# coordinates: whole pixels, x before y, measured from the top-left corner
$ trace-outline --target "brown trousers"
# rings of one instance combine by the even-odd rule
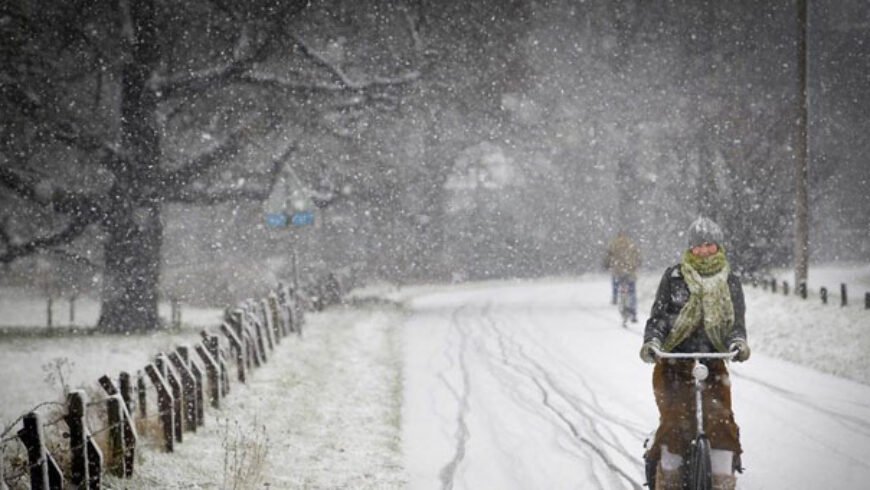
[[[660,415],[660,424],[656,432],[654,443],[647,456],[656,460],[660,458],[661,445],[666,445],[670,453],[684,456],[684,460],[688,457],[692,442],[696,435],[696,425],[694,379],[691,373],[694,362],[690,360],[663,359],[656,362],[653,374],[653,388]],[[731,401],[730,379],[725,363],[720,360],[706,361],[709,372],[702,398],[704,414],[704,430],[710,442],[711,448],[733,451],[737,462],[742,451],[739,441],[739,429],[734,420]]]

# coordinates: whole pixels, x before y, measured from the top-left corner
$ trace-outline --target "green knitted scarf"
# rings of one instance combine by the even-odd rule
[[[690,292],[688,302],[681,310],[663,346],[663,350],[669,352],[685,340],[698,328],[703,326],[705,332],[717,351],[724,352],[728,350],[724,343],[733,326],[735,317],[728,281],[730,266],[724,254],[724,250],[720,249],[716,254],[703,259],[694,255],[688,250],[684,253],[681,264],[681,272]]]

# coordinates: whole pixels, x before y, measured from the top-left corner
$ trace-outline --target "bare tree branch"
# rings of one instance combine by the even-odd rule
[[[3,220],[2,224],[0,224],[0,244],[7,245],[12,245],[12,238],[8,231],[9,221],[10,223],[10,217],[6,216]]]
[[[10,169],[4,167],[0,167],[0,183],[28,201],[44,204],[47,202],[42,202],[36,191],[35,187]]]
[[[279,33],[289,19],[297,15],[309,5],[308,0],[304,0],[296,3],[289,3],[279,12],[273,18],[264,40],[246,56],[238,58],[220,67],[178,77],[162,79],[158,77],[152,80],[152,87],[160,100],[189,97],[210,89],[228,85],[238,80],[240,76],[250,70],[256,63],[264,61],[270,53],[269,49],[276,40],[280,37]],[[244,47],[249,39],[248,36],[240,36],[239,41],[233,51],[234,53],[245,52]],[[231,12],[224,2],[218,2],[212,1],[219,10],[229,13],[235,18],[235,12]]]
[[[69,243],[82,234],[92,222],[91,217],[87,217],[75,216],[64,229],[55,234],[47,236],[36,238],[28,242],[18,245],[9,244],[4,252],[0,254],[0,263],[8,263],[20,257],[31,254],[39,250],[55,246]]]
[[[298,82],[281,77],[264,74],[254,74],[240,76],[237,81],[251,85],[258,85],[282,90],[286,92],[300,94],[327,93],[342,93],[363,92],[375,89],[401,86],[411,84],[420,78],[420,73],[416,71],[411,71],[395,77],[375,77],[361,82],[355,81],[348,81],[351,85],[343,81],[334,83]]]
[[[78,122],[68,119],[63,119],[58,115],[45,115],[47,110],[37,95],[31,91],[21,88],[17,82],[0,84],[0,88],[10,102],[19,109],[22,115],[26,116],[52,137],[58,141],[77,148],[85,152],[105,151],[115,159],[124,160],[125,156],[117,145],[98,135],[90,134],[81,130]]]
[[[96,196],[57,189],[52,189],[50,195],[41,195],[34,184],[22,178],[12,170],[0,167],[0,186],[5,186],[26,200],[38,204],[51,206],[54,211],[65,214],[78,216],[91,222],[102,216],[102,207],[100,203],[100,196]]]
[[[235,158],[241,151],[245,133],[244,129],[240,129],[230,135],[217,146],[202,154],[180,169],[170,172],[166,172],[158,179],[165,187],[165,194],[169,195],[187,186],[194,180],[219,165]]]
[[[270,195],[285,161],[296,148],[295,146],[290,146],[278,157],[272,161],[270,171],[265,175],[268,179],[268,184],[262,188],[256,189],[249,188],[214,191],[204,191],[187,188],[173,189],[173,193],[168,193],[163,197],[168,201],[199,205],[208,205],[237,200],[264,200]]]
[[[92,261],[85,256],[62,249],[48,249],[47,251],[56,255],[70,262],[87,267],[87,268],[97,271],[102,270],[102,266]]]
[[[362,90],[369,89],[374,87],[405,84],[417,80],[420,76],[418,72],[412,71],[402,74],[396,77],[380,77],[376,76],[368,79],[358,80],[353,80],[336,64],[331,62],[321,55],[309,47],[307,43],[299,36],[292,36],[293,39],[300,48],[303,54],[320,66],[324,68],[336,78],[339,82],[335,90]]]

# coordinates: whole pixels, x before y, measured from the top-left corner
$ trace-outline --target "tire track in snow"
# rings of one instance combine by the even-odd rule
[[[451,314],[451,332],[455,332],[459,335],[458,354],[462,383],[461,390],[456,390],[446,377],[443,371],[438,375],[441,380],[454,395],[459,403],[458,411],[456,416],[457,428],[455,433],[456,449],[452,458],[439,472],[442,489],[447,490],[452,490],[457,467],[462,461],[465,455],[467,441],[471,437],[466,420],[469,408],[469,403],[471,388],[466,358],[467,348],[467,334],[463,331],[459,318],[462,308],[458,308]],[[454,349],[455,343],[449,342],[444,351],[452,362],[453,357],[451,353]]]
[[[641,490],[642,484],[633,478],[611,459],[601,445],[608,446],[630,461],[635,461],[639,470],[642,466],[637,459],[620,444],[614,441],[616,437],[609,427],[598,422],[596,416],[606,419],[636,435],[644,433],[625,421],[609,416],[600,405],[582,375],[578,375],[588,393],[592,394],[593,403],[585,402],[571,396],[555,382],[547,369],[526,352],[522,344],[499,328],[495,320],[485,311],[481,311],[481,318],[494,334],[501,349],[501,362],[508,368],[532,381],[541,393],[541,403],[566,426],[581,448],[592,452],[609,470],[618,475],[635,489]],[[583,435],[575,423],[561,410],[549,401],[554,393],[579,415],[581,420],[587,421],[588,427],[597,442]],[[508,347],[505,343],[510,343],[517,355],[526,361],[524,365],[511,359],[517,359],[508,353]],[[601,432],[602,428],[609,433],[605,435]],[[603,482],[599,482],[599,487],[603,487]]]

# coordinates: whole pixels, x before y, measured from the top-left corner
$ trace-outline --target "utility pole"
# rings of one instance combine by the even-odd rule
[[[799,287],[807,282],[809,255],[809,238],[808,179],[808,105],[807,72],[807,0],[797,0],[798,18],[798,55],[797,66],[799,81],[799,88],[798,101],[799,106],[798,123],[798,131],[796,145],[796,172],[795,179],[796,183],[795,206],[795,244],[794,248],[795,266],[795,286]]]

